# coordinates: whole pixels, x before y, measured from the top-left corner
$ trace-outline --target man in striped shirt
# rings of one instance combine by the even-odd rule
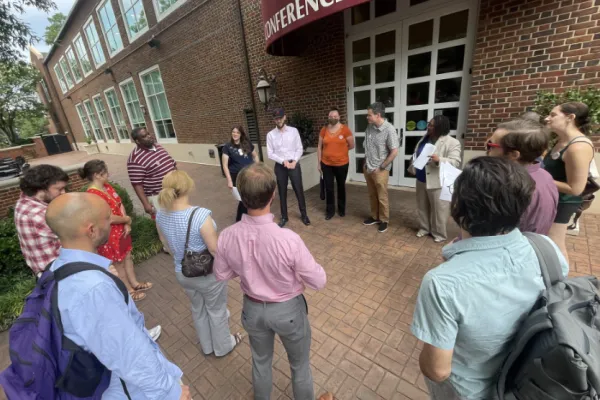
[[[155,143],[155,138],[146,128],[138,127],[133,130],[131,134],[131,138],[137,145],[131,153],[128,159],[127,165],[130,181],[145,210],[154,220],[158,207],[158,194],[162,188],[162,181],[165,175],[176,169],[176,162],[163,147]],[[160,240],[163,244],[163,248],[167,250],[166,242],[159,231]]]

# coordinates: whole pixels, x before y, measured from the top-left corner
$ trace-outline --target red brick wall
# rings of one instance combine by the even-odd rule
[[[21,156],[27,160],[35,158],[38,158],[37,152],[36,154],[37,149],[35,145],[26,145],[22,146],[18,146],[4,149],[0,149],[0,158],[11,158],[14,160],[16,157]]]
[[[598,1],[557,0],[518,1],[482,0],[476,46],[474,56],[471,95],[467,132],[464,143],[465,150],[483,150],[486,138],[490,135],[497,124],[505,119],[518,116],[532,106],[537,92],[541,90],[559,93],[571,88],[591,86],[600,87],[600,5]]]

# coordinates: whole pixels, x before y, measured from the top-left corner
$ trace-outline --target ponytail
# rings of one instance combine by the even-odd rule
[[[158,195],[158,202],[161,208],[169,209],[177,198],[178,197],[176,191],[176,189],[172,188],[165,188],[160,191]]]

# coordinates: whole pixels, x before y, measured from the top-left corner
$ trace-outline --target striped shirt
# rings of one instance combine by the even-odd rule
[[[128,158],[127,167],[130,181],[132,185],[143,185],[143,189],[146,196],[153,196],[158,194],[162,188],[162,180],[166,174],[176,169],[174,160],[162,146],[155,144],[153,149],[148,149],[138,146],[135,147]]]
[[[369,124],[365,132],[366,142],[365,150],[366,166],[368,171],[371,172],[377,169],[381,166],[392,150],[399,147],[399,140],[394,126],[387,121],[385,121],[379,128],[374,124]],[[389,172],[391,168],[392,162],[386,168]]]

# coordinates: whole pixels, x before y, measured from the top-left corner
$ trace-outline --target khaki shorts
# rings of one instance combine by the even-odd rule
[[[153,195],[155,196],[147,196],[147,198],[150,203],[154,208],[156,211],[157,213],[161,208],[159,205],[158,199],[158,195]],[[153,220],[157,216],[154,214],[151,216]]]

